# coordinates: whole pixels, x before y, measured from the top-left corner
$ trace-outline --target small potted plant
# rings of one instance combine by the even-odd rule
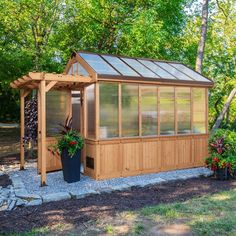
[[[57,143],[54,147],[54,149],[60,150],[59,151],[61,158],[63,174],[64,180],[69,183],[76,182],[80,180],[81,153],[81,149],[82,149],[84,144],[84,140],[83,138],[77,130],[73,130],[72,127],[72,119],[67,119],[65,125],[61,125],[63,128],[62,132],[61,130],[61,135],[58,139]]]

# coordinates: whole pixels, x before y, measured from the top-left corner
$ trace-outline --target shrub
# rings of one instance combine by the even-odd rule
[[[236,169],[236,132],[231,131],[229,130],[219,129],[211,135],[209,139],[209,151],[210,155],[206,160],[206,164],[211,170],[215,171],[218,169],[223,169],[227,167],[229,170],[230,174],[234,174],[233,173]]]

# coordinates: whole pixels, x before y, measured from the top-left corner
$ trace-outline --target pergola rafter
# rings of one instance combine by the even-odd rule
[[[24,151],[24,145],[25,125],[24,121],[25,117],[25,110],[24,112],[25,104],[25,97],[27,97],[33,89],[37,89],[38,105],[38,164],[41,170],[41,186],[46,186],[46,93],[52,89],[57,90],[80,90],[90,84],[95,82],[96,78],[94,74],[90,77],[88,76],[70,75],[66,74],[46,73],[34,72],[30,72],[29,74],[22,77],[12,82],[10,86],[15,89],[20,89],[21,118],[21,137],[20,160],[20,169],[24,169],[25,156]]]

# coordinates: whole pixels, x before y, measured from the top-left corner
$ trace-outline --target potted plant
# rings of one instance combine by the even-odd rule
[[[82,149],[84,144],[84,140],[83,138],[77,130],[73,130],[72,127],[71,123],[72,123],[70,118],[69,122],[67,117],[66,124],[64,125],[60,125],[64,128],[61,132],[61,136],[59,137],[57,142],[53,149],[55,149],[59,151],[61,158],[63,174],[64,180],[69,183],[76,182],[80,180],[81,153],[81,149]]]

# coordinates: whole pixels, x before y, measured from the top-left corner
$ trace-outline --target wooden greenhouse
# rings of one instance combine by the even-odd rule
[[[37,90],[38,100],[38,170],[41,175],[41,184],[46,185],[46,172],[61,169],[60,157],[49,152],[48,147],[56,141],[55,135],[58,131],[58,124],[63,123],[68,116],[72,117],[72,123],[74,128],[78,129],[85,138],[85,146],[83,150],[82,157],[84,168],[84,174],[98,180],[117,177],[135,175],[200,166],[204,166],[204,159],[208,154],[208,89],[214,85],[212,81],[184,65],[178,62],[160,61],[152,59],[127,57],[84,52],[78,52],[73,54],[66,67],[64,74],[42,73],[33,72],[11,83],[11,87],[21,89],[21,168],[24,168],[24,100],[31,90]]]

